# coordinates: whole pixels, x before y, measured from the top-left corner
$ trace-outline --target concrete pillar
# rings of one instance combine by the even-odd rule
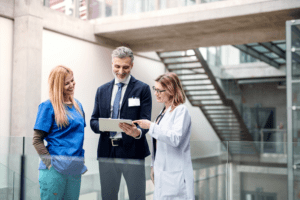
[[[10,143],[8,163],[8,167],[11,172],[16,172],[16,178],[10,177],[7,184],[11,185],[14,184],[16,188],[20,188],[20,182],[15,180],[20,180],[21,157],[23,146],[23,142],[22,137],[33,137],[33,129],[39,104],[41,100],[41,80],[42,58],[42,41],[43,27],[42,18],[43,6],[41,0],[16,0],[14,8],[13,47],[12,88],[11,107],[11,119],[10,136],[17,136],[10,138]],[[32,148],[31,138],[24,141],[27,144],[24,149],[26,155],[26,149]],[[37,177],[28,175],[27,170],[36,170],[25,165],[25,169],[28,177],[37,179]],[[19,191],[16,191],[15,198],[19,197]],[[29,164],[32,161],[28,159],[24,162]],[[26,191],[27,180],[26,178],[24,186]]]
[[[175,1],[177,0],[165,0],[167,1],[167,5],[166,8],[173,8],[178,7],[179,3],[180,5],[179,0]]]
[[[155,10],[159,10],[160,8],[160,0],[155,0]]]
[[[232,200],[240,200],[241,198],[241,175],[239,171],[237,170],[237,166],[236,164],[232,164],[230,165],[231,169],[231,174],[228,176],[231,176],[229,184],[230,184],[231,193],[230,198]]]
[[[105,18],[106,16],[106,1],[104,0],[102,0],[101,5],[101,18]]]
[[[39,0],[19,0],[15,2],[14,34],[13,61],[12,90],[12,100],[11,123],[11,136],[33,136],[33,128],[37,112],[38,106],[41,100],[41,79],[42,57],[42,35],[43,31],[42,16],[42,2]]]
[[[118,0],[118,16],[119,16],[123,15],[123,7],[124,5],[123,0]]]
[[[79,18],[80,18],[79,7],[80,9],[80,4],[79,0],[74,0],[74,2],[73,7],[74,5],[73,13],[72,13],[74,17]]]

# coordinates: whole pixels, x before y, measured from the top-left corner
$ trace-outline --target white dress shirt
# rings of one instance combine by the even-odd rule
[[[125,85],[122,87],[121,96],[119,109],[118,118],[120,117],[120,113],[121,107],[123,100],[124,95],[126,91],[126,90],[131,78],[131,75],[129,75],[124,81],[120,81]],[[113,110],[113,106],[116,95],[118,90],[118,85],[116,85],[121,82],[115,78],[115,83],[113,87],[112,93],[111,104],[110,117],[112,117]],[[121,132],[117,132],[117,134],[113,137],[114,139],[121,138],[122,138],[122,134]],[[140,133],[140,136],[135,139],[140,139],[141,135]],[[142,130],[138,129],[140,132],[141,134],[141,131]]]

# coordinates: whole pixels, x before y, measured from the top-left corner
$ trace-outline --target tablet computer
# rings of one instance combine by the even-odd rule
[[[119,123],[127,123],[131,125],[132,124],[132,120],[124,119],[117,119],[103,118],[99,118],[99,130],[102,131],[107,131],[118,132],[122,132],[124,131],[120,128],[119,127]]]

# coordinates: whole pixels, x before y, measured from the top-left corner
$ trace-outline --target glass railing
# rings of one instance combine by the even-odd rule
[[[287,174],[288,170],[287,165],[287,154],[262,154],[260,149],[255,147],[264,146],[257,142],[256,143],[250,142],[231,141],[233,142],[228,142],[229,158],[228,163],[229,179],[228,184],[229,186],[228,191],[232,199],[251,200],[260,199],[281,200],[288,199],[287,197],[288,189],[294,190],[287,187],[288,179]]]
[[[93,19],[109,17],[140,13],[152,11],[157,10],[165,10],[165,9],[181,7],[214,2],[219,1],[226,1],[224,0],[158,0],[160,1],[154,0],[43,0],[44,7],[45,6],[63,13],[67,15],[76,17],[84,20],[89,19]]]
[[[237,200],[241,199],[254,200],[256,195],[261,195],[263,199],[285,199],[288,190],[287,185],[287,153],[285,149],[288,143],[272,142],[254,142],[232,141],[227,142],[199,141],[190,141],[192,163],[194,175],[194,183],[195,199],[199,199],[208,200],[212,199],[225,200],[233,199]],[[25,199],[39,200],[39,183],[38,179],[39,173],[38,167],[40,160],[32,144],[32,138],[13,138],[14,145],[20,145],[20,149],[25,149],[22,163],[22,154],[13,154],[1,155],[0,168],[0,199],[21,199],[21,195]],[[91,199],[101,199],[101,192],[98,162],[96,156],[98,139],[94,138],[84,140],[85,158],[85,164],[89,170],[82,177],[80,195],[80,200]],[[149,156],[145,159],[146,193],[146,200],[153,200],[154,186],[150,178],[150,173],[151,157]],[[129,199],[128,191],[126,182],[122,176],[118,197],[121,200],[125,200]],[[300,158],[297,152],[298,143],[293,144],[296,152],[294,156],[294,168],[288,170],[293,170],[295,174],[295,181],[297,181],[298,168]],[[103,162],[116,162],[119,160],[100,160]],[[263,130],[261,135],[268,135],[268,131]],[[129,160],[120,160],[121,164]],[[148,141],[149,146],[151,147],[151,141]],[[10,147],[8,151],[13,151]],[[23,167],[23,173],[20,171]],[[278,132],[274,134],[282,134]]]
[[[260,133],[261,145],[261,152],[266,153],[268,153],[273,154],[271,153],[278,154],[286,154],[287,152],[287,148],[286,144],[287,140],[287,134],[286,130],[282,129],[261,129]]]
[[[33,181],[27,177],[31,175],[25,173],[22,177],[21,172],[16,172],[10,169],[10,167],[6,166],[1,163],[0,164],[0,199],[7,200],[31,199],[39,199],[40,194],[39,187],[39,183]],[[15,156],[11,155],[8,157],[19,157],[20,159],[20,156],[14,155]]]

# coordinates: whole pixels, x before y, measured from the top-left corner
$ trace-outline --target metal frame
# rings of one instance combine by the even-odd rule
[[[293,82],[298,82],[298,80],[293,81],[292,78],[292,56],[293,52],[292,47],[292,27],[295,25],[300,25],[300,20],[292,20],[286,22],[286,61],[287,73],[286,77],[287,83],[287,133],[288,160],[287,167],[288,167],[287,172],[288,170],[288,200],[293,200],[294,196],[294,185],[293,166],[293,118],[292,97],[292,86]]]
[[[235,47],[247,54],[268,64],[278,69],[280,68],[280,63],[276,62],[275,59],[272,59],[263,54],[266,54],[256,50],[250,46],[246,44],[242,44],[244,45],[232,45]],[[262,46],[266,49],[270,51],[268,52],[265,53],[274,53],[280,57],[281,59],[282,57],[280,56],[284,55],[284,52],[272,43],[271,42],[268,42],[264,43],[260,43],[260,45],[255,45],[258,46]],[[272,50],[274,49],[275,51]],[[280,54],[277,54],[278,53]]]

